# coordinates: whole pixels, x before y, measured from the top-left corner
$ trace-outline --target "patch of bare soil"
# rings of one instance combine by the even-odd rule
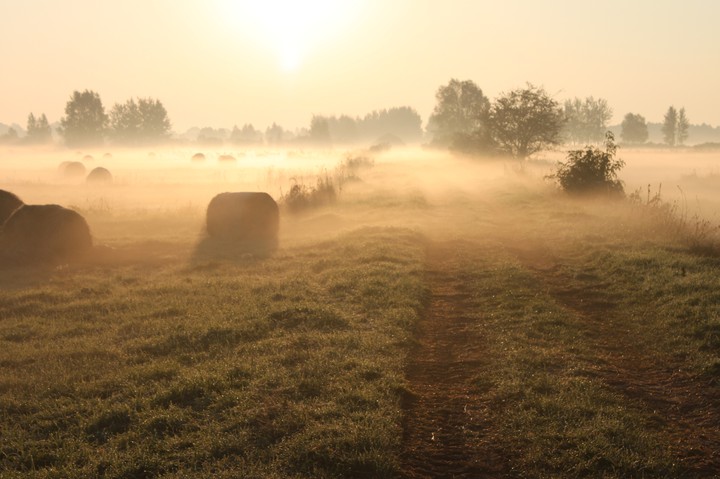
[[[717,388],[710,385],[706,379],[690,373],[678,358],[651,351],[645,342],[639,340],[627,325],[630,320],[617,305],[617,300],[606,291],[600,279],[590,275],[580,278],[571,278],[558,266],[558,262],[545,248],[514,250],[521,263],[536,274],[545,288],[558,302],[576,313],[586,330],[585,339],[597,355],[588,362],[587,375],[602,381],[615,391],[627,397],[629,402],[652,414],[662,434],[669,439],[670,453],[677,458],[685,477],[718,477],[720,473],[720,395]]]
[[[431,293],[425,316],[419,324],[416,334],[416,345],[410,356],[406,374],[410,384],[410,391],[404,401],[404,433],[401,459],[403,476],[409,478],[496,478],[509,476],[509,465],[504,453],[498,448],[490,422],[489,403],[476,384],[483,371],[489,367],[484,337],[473,326],[471,298],[458,267],[467,257],[467,245],[461,242],[432,243],[428,252],[427,282]]]

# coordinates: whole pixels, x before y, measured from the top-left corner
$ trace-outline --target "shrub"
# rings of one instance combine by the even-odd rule
[[[614,140],[614,135],[608,131],[605,138],[605,152],[593,146],[587,146],[583,149],[568,151],[567,162],[558,162],[558,167],[556,173],[548,178],[557,179],[561,188],[568,193],[577,194],[601,194],[624,195],[623,183],[617,177],[617,173],[625,164],[623,160],[615,158],[617,147]]]

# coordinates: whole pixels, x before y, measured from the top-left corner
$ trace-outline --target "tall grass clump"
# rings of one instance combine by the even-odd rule
[[[293,179],[293,184],[287,194],[283,194],[280,199],[280,204],[291,214],[300,214],[309,210],[330,206],[336,203],[342,191],[344,185],[351,182],[361,181],[359,174],[360,170],[368,169],[374,166],[374,159],[364,156],[349,156],[337,166],[332,173],[325,172],[317,177],[315,185],[308,186],[296,178]]]
[[[313,186],[309,186],[296,180],[287,194],[283,194],[280,199],[280,205],[291,214],[300,214],[309,210],[329,206],[333,204],[337,201],[339,188],[336,188],[335,182],[327,173],[317,178],[317,183]]]
[[[687,204],[687,199],[683,190],[678,186],[682,198],[681,202],[677,200],[669,202],[662,199],[662,183],[658,188],[657,192],[653,193],[651,185],[648,183],[646,195],[644,199],[639,188],[629,196],[630,201],[640,209],[643,215],[650,219],[655,226],[655,232],[664,234],[686,245],[691,252],[705,255],[716,256],[720,255],[720,226],[716,225],[696,212],[691,215]]]

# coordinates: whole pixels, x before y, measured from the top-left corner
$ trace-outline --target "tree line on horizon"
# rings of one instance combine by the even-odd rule
[[[400,144],[426,141],[429,146],[448,149],[468,154],[503,154],[522,159],[551,146],[562,144],[595,144],[603,141],[613,112],[605,99],[592,97],[568,99],[562,105],[542,88],[531,85],[504,93],[491,102],[472,80],[452,79],[435,92],[436,105],[423,131],[421,117],[413,108],[405,106],[374,111],[362,117],[312,115],[309,127],[292,132],[274,123],[263,132],[248,124],[231,129],[195,128],[195,142],[208,146],[225,144],[277,146],[283,144],[326,146],[334,144]],[[116,103],[107,113],[97,92],[87,90],[73,92],[65,107],[65,114],[56,130],[68,147],[101,146],[107,141],[120,146],[145,146],[171,142],[171,123],[167,112],[160,100],[149,98],[132,98],[123,103]],[[22,139],[13,128],[0,137],[0,142],[36,145],[52,142],[52,128],[44,113],[37,117],[31,112],[28,117],[26,135]],[[683,107],[678,110],[672,105],[665,114],[662,127],[663,141],[668,146],[682,146],[688,138],[689,122]],[[642,115],[628,112],[622,122],[620,136],[624,143],[640,145],[648,141],[648,124]]]

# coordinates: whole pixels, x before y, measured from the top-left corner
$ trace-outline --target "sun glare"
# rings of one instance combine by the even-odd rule
[[[277,65],[283,71],[290,72],[300,68],[304,60],[315,50],[327,42],[332,42],[334,37],[339,34],[351,19],[357,4],[357,0],[289,0],[235,1],[225,1],[226,13],[242,24],[242,28],[247,28],[252,31],[254,37],[260,42],[262,47],[270,50],[276,59]]]

